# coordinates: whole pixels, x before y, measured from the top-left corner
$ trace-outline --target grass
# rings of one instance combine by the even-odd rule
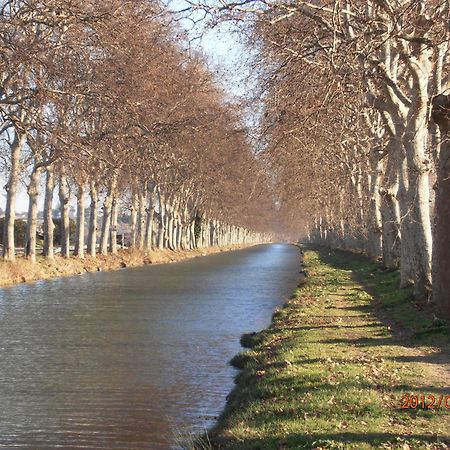
[[[274,314],[271,328],[256,334],[244,335],[241,342],[251,350],[234,358],[233,363],[241,369],[236,379],[236,386],[215,429],[211,431],[209,448],[236,449],[445,449],[450,448],[450,409],[401,409],[402,397],[405,393],[450,395],[448,373],[442,369],[442,363],[448,356],[441,349],[449,345],[449,327],[443,322],[436,323],[428,309],[418,310],[410,299],[410,292],[398,289],[398,273],[382,271],[378,264],[356,256],[309,249],[305,255],[305,265],[309,275],[307,283],[297,290],[286,305]]]

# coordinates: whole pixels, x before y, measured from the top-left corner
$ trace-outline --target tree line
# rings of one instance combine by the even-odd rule
[[[432,299],[446,314],[450,315],[450,158],[448,143],[449,117],[449,2],[440,0],[333,0],[288,1],[252,0],[241,2],[202,3],[202,7],[212,15],[242,23],[259,56],[254,68],[260,79],[259,98],[263,98],[260,133],[265,161],[276,182],[281,215],[287,232],[306,236],[310,241],[336,248],[360,252],[381,260],[386,268],[400,268],[402,287],[413,286],[415,301],[428,302]]]
[[[5,180],[6,205],[3,231],[3,259],[14,262],[16,256],[15,229],[17,196],[20,183],[25,183],[29,201],[25,241],[25,257],[36,261],[39,197],[44,196],[43,231],[43,255],[50,259],[55,257],[53,203],[59,203],[61,253],[63,257],[116,253],[118,249],[117,229],[119,216],[125,211],[130,225],[130,247],[146,251],[152,248],[189,249],[200,246],[241,244],[268,240],[271,205],[270,182],[262,163],[252,150],[237,105],[228,101],[200,53],[188,49],[186,37],[169,12],[156,1],[84,0],[1,0],[0,5],[0,151],[3,158],[1,169]],[[69,208],[72,197],[76,199],[76,236],[70,236]],[[71,238],[75,245],[72,253],[70,246]],[[262,207],[267,214],[258,214]]]

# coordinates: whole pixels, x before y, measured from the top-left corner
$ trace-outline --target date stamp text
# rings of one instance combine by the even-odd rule
[[[450,409],[450,394],[445,395],[443,394],[424,394],[426,393],[414,394],[407,393],[402,396],[401,401],[401,409],[428,409],[432,410],[441,409]]]

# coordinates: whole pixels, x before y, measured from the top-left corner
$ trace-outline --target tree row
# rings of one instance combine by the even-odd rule
[[[43,254],[50,259],[54,257],[54,208],[58,209],[61,226],[61,255],[66,256],[118,252],[118,221],[125,216],[130,229],[127,246],[140,249],[161,248],[192,248],[200,246],[242,244],[268,240],[271,206],[268,177],[249,144],[236,105],[228,103],[201,55],[188,49],[186,38],[173,21],[173,17],[156,2],[137,0],[132,2],[87,0],[78,2],[46,0],[41,2],[17,1],[0,1],[0,120],[2,172],[5,178],[6,201],[3,242],[3,255],[6,260],[15,260],[14,229],[18,191],[21,182],[26,186],[29,202],[24,255],[35,261],[38,251],[39,210],[43,204]],[[69,206],[76,201],[76,236],[70,236]],[[267,214],[259,215],[260,207],[266,207]]]

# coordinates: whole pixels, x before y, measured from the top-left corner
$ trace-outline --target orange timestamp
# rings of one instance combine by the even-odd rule
[[[450,409],[450,394],[445,395],[443,394],[414,394],[407,393],[402,396],[401,401],[401,409],[428,409],[432,410],[441,409]]]

